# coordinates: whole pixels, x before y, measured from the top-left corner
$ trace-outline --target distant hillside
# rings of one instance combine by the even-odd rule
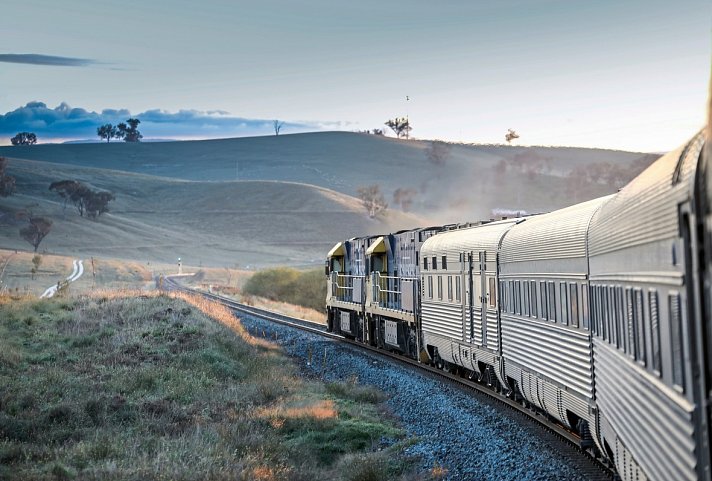
[[[423,219],[391,210],[383,220],[370,220],[358,200],[331,190],[302,184],[270,181],[213,182],[174,180],[139,174],[34,161],[12,159],[8,168],[9,174],[17,177],[17,194],[0,200],[0,247],[28,249],[29,245],[17,234],[23,222],[16,219],[16,212],[29,208],[37,215],[47,215],[54,220],[53,229],[39,247],[54,253],[83,256],[91,255],[172,263],[180,256],[186,264],[220,266],[312,265],[321,263],[326,252],[338,240],[359,234],[383,232],[424,224]],[[115,192],[116,200],[110,204],[111,212],[94,221],[79,217],[71,204],[63,211],[60,196],[48,190],[49,183],[64,179],[76,179],[98,188]]]
[[[412,199],[411,210],[446,223],[491,217],[493,209],[535,212],[547,211],[613,192],[658,155],[598,149],[469,145],[450,145],[440,164],[432,163],[426,154],[431,142],[412,140],[407,141],[371,135],[342,132],[321,132],[278,136],[180,142],[40,145],[28,147],[0,147],[0,155],[91,167],[105,168],[179,179],[207,181],[226,180],[273,180],[306,183],[353,195],[359,186],[378,183],[392,208],[400,208],[400,203],[393,196],[397,189],[408,192]]]

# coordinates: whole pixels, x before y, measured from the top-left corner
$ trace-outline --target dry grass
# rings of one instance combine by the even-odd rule
[[[400,439],[402,435],[374,399],[356,403],[352,385],[340,391],[303,379],[277,346],[249,334],[234,315],[224,307],[193,296],[137,291],[94,291],[91,295],[38,301],[19,295],[0,295],[0,479],[184,479],[214,479],[313,480],[346,478],[339,466],[355,452],[381,466],[382,453],[371,453],[383,438]],[[389,461],[384,466],[389,479],[396,478],[409,470],[398,443],[386,451]]]

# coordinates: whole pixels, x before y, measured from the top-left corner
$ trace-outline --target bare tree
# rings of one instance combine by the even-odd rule
[[[414,197],[419,193],[416,189],[408,188],[397,188],[393,194],[393,200],[396,205],[400,205],[403,212],[408,212],[412,206]]]
[[[512,129],[508,129],[507,135],[506,133],[505,135],[505,139],[510,145],[512,140],[519,138],[519,135]]]
[[[451,149],[451,145],[445,142],[439,141],[432,141],[426,151],[426,155],[429,161],[436,165],[444,165],[446,161],[450,154]]]
[[[30,217],[28,221],[28,225],[20,229],[20,234],[24,240],[31,244],[34,248],[34,252],[37,252],[38,246],[44,238],[50,231],[52,226],[52,222],[50,219],[42,217]]]
[[[384,124],[393,130],[397,137],[397,138],[406,137],[412,129],[407,118],[398,117],[400,118],[390,119]]]
[[[358,187],[357,191],[358,195],[361,200],[363,205],[368,212],[370,218],[374,218],[386,211],[388,206],[378,184],[372,184],[374,185]]]
[[[282,127],[283,127],[283,123],[278,120],[274,120],[273,122],[273,126],[275,134],[277,137],[279,135]]]

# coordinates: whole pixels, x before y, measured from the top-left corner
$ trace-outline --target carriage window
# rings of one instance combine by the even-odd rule
[[[571,325],[574,327],[578,327],[579,325],[578,291],[578,285],[572,282],[569,286],[569,302],[571,314]]]
[[[452,301],[453,299],[453,285],[452,276],[448,276],[448,300]]]
[[[531,311],[532,318],[533,317],[537,317],[538,313],[537,312],[537,304],[536,285],[536,281],[531,281],[530,286]]]
[[[551,321],[556,322],[557,320],[557,316],[555,288],[555,282],[548,282],[548,310]]]
[[[433,270],[437,270],[437,257],[433,256],[432,259],[432,268]]]
[[[637,333],[636,324],[634,314],[634,303],[632,289],[628,287],[625,291],[626,320],[627,324],[628,347],[627,351],[630,357],[636,358],[636,347],[639,341],[636,339]]]
[[[442,256],[441,261],[442,259],[442,268],[443,270],[447,270],[447,258],[446,256]]]
[[[588,296],[589,291],[587,284],[582,284],[581,295],[581,301],[582,325],[583,329],[589,330],[591,326],[590,319],[590,308]]]
[[[679,293],[671,293],[669,296],[669,316],[671,329],[672,357],[672,365],[673,383],[681,392],[685,393],[684,360],[683,337],[683,331],[681,310],[680,297]]]
[[[648,296],[650,315],[651,341],[651,366],[654,372],[660,376],[662,376],[661,354],[660,343],[660,327],[658,307],[658,298],[657,291],[653,289],[649,291]]]
[[[617,314],[619,330],[619,343],[618,343],[625,353],[628,353],[628,324],[626,314],[624,292],[622,286],[617,286],[615,292],[616,292]]]
[[[489,283],[489,306],[493,308],[496,308],[497,304],[496,281],[494,277],[491,277],[488,279]]]
[[[442,300],[443,298],[443,287],[442,276],[438,276],[437,280],[438,298],[438,299]]]
[[[520,281],[516,281],[514,282],[515,288],[515,308],[516,314],[521,315],[521,285]]]
[[[541,318],[547,321],[548,317],[547,300],[548,299],[547,294],[547,286],[545,282],[541,281],[539,284],[540,288],[541,308]]]
[[[523,281],[523,292],[524,298],[523,307],[524,315],[526,316],[530,316],[530,296],[529,281]]]
[[[589,285],[589,303],[588,301],[590,316],[590,322],[591,332],[595,335],[599,335],[597,320],[598,318],[596,302],[597,302],[597,294],[596,287],[592,285]]]
[[[607,292],[604,286],[599,286],[598,313],[600,321],[599,320],[600,328],[600,335],[604,341],[608,341],[608,332],[607,325],[608,311],[606,307],[607,305]]]
[[[560,310],[562,324],[568,325],[569,321],[569,308],[567,292],[567,286],[565,282],[560,282],[560,306],[561,312]]]
[[[456,276],[455,279],[455,295],[456,301],[461,301],[461,283],[460,276]]]
[[[429,258],[425,257],[423,259],[423,269],[427,271],[428,269],[428,259]]]
[[[433,281],[432,277],[434,276],[428,276],[428,296],[431,300],[433,297]]]
[[[641,289],[634,289],[634,308],[633,310],[634,320],[637,330],[637,341],[636,360],[642,363],[644,366],[647,365],[646,353],[645,330],[645,317],[643,293]]]

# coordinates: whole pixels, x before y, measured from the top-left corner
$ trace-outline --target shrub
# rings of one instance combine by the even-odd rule
[[[285,302],[298,305],[320,311],[325,310],[326,286],[323,272],[319,269],[304,271],[299,271],[292,268],[281,267],[259,271],[250,278],[243,289],[245,294],[263,297],[273,300]]]

